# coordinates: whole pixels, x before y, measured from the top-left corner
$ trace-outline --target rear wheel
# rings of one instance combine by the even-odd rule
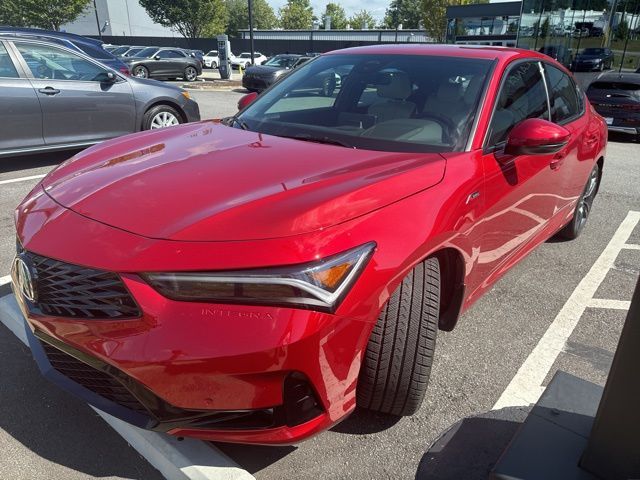
[[[438,325],[440,294],[440,274],[439,263],[436,258],[430,258],[415,267],[404,279],[384,307],[371,334],[361,369],[357,389],[357,405],[363,408],[397,416],[411,415],[418,410],[425,396],[435,349],[435,343]]]
[[[563,229],[559,231],[557,235],[562,238],[572,240],[578,237],[582,231],[590,213],[597,192],[600,179],[599,165],[596,164],[590,174],[583,192],[578,201],[572,219]]]
[[[197,78],[197,71],[194,67],[190,66],[189,66],[185,68],[184,75],[185,80],[186,80],[190,82],[195,81]]]

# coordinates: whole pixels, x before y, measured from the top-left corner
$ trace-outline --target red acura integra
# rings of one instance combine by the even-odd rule
[[[452,330],[461,313],[527,253],[554,234],[575,239],[583,228],[598,189],[606,143],[606,127],[564,67],[543,54],[515,49],[415,45],[352,48],[323,55],[289,74],[233,117],[126,136],[89,148],[58,167],[33,190],[16,210],[17,254],[13,269],[14,290],[27,319],[33,354],[45,376],[95,406],[136,425],[177,435],[232,442],[283,444],[300,441],[344,419],[356,406],[393,415],[410,415],[418,410],[425,394],[438,330]]]

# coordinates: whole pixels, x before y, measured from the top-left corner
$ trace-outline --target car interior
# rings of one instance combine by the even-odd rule
[[[395,148],[414,150],[432,149],[450,151],[465,143],[487,75],[491,62],[478,60],[403,56],[386,59],[361,58],[350,55],[347,62],[329,58],[310,63],[299,75],[285,80],[268,92],[242,115],[251,126],[266,133],[284,136],[309,135],[330,135],[346,144],[360,148],[387,149],[393,143]]]

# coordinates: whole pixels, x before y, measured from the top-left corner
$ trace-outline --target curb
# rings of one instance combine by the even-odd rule
[[[167,479],[174,480],[256,480],[251,474],[240,467],[231,459],[209,443],[198,440],[186,438],[180,442],[176,437],[135,427],[98,409],[91,407],[119,434]],[[0,321],[27,346],[26,323],[13,294],[0,297]],[[2,276],[3,281],[7,278]]]

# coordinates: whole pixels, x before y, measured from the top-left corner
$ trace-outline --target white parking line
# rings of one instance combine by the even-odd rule
[[[2,286],[11,282],[11,276],[9,275],[4,276],[0,277],[0,286]]]
[[[0,180],[0,185],[19,182],[24,181],[39,179],[40,179],[46,176],[46,174],[40,174],[42,175],[37,175],[21,177],[5,180]]]
[[[638,250],[640,250],[640,245],[636,244],[626,244],[622,247],[625,249]]]
[[[640,219],[640,212],[630,211],[590,270],[582,279],[543,336],[517,372],[494,406],[494,410],[512,406],[524,406],[537,402],[541,393],[544,380],[574,329],[583,313],[592,300],[595,293],[619,254]]]
[[[587,307],[593,308],[612,309],[629,310],[631,301],[626,301],[607,299],[591,299],[588,304]]]
[[[241,468],[228,457],[210,443],[193,439],[185,439],[181,441],[170,435],[141,429],[128,424],[104,412],[94,408],[97,413],[152,465],[168,480],[256,480],[251,474]],[[24,344],[28,346],[25,322],[14,297],[11,293],[0,298],[0,321],[12,331]]]

